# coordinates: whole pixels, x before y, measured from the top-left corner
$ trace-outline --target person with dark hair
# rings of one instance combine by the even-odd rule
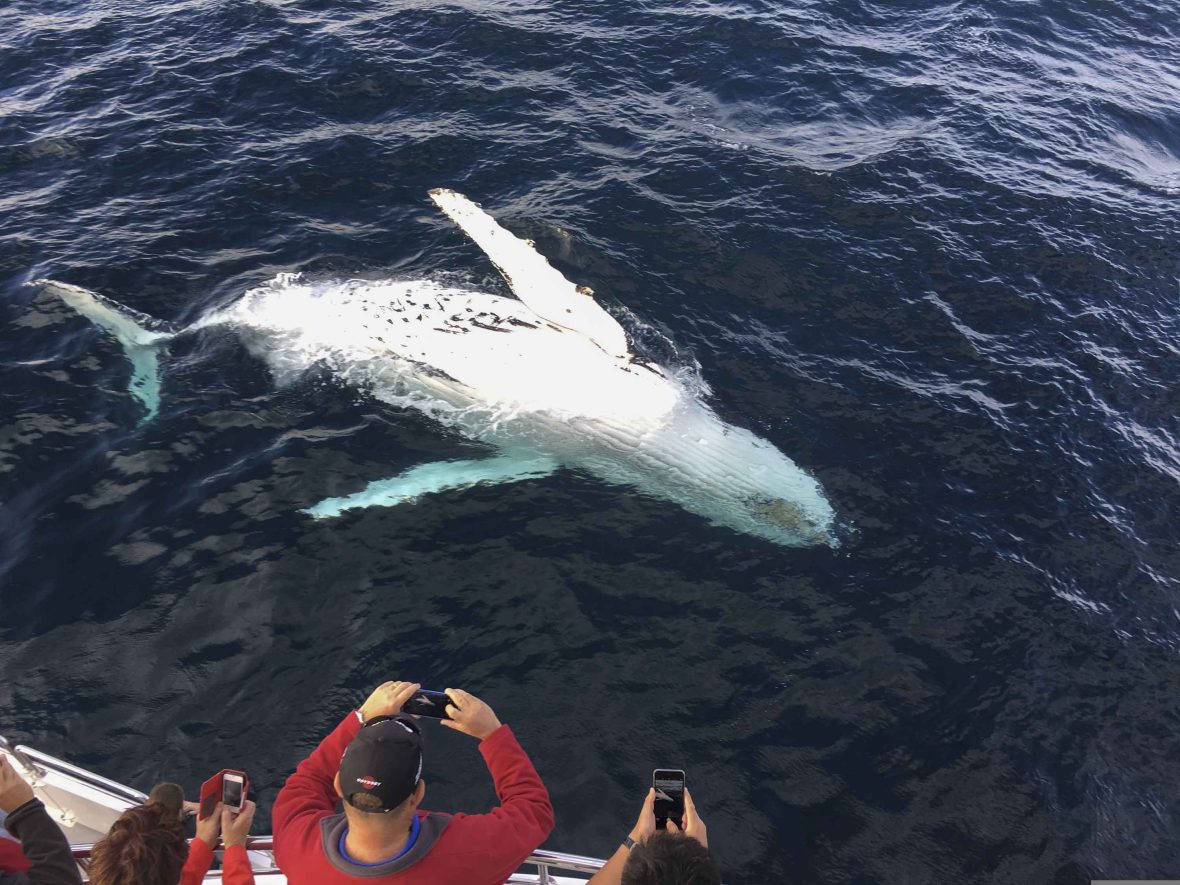
[[[422,778],[424,741],[418,721],[400,714],[403,706],[421,687],[414,683],[388,682],[377,688],[359,709],[350,714],[289,777],[273,807],[275,859],[291,885],[349,885],[359,879],[403,885],[501,885],[553,830],[553,813],[548,794],[533,765],[508,726],[502,725],[488,704],[462,690],[446,689],[451,701],[442,725],[476,738],[502,804],[484,815],[442,814],[420,809],[427,786]],[[344,813],[335,813],[341,799]]]
[[[148,796],[147,805],[156,804],[164,807],[183,822],[187,819],[191,809],[195,810],[195,803],[185,803],[183,788],[178,784],[167,782],[161,782],[153,787]]]
[[[35,798],[32,788],[14,770],[4,755],[0,754],[0,810],[4,816],[4,826],[19,841],[21,850],[16,858],[14,867],[8,871],[0,870],[0,885],[80,885],[82,880],[68,841],[59,826],[52,820],[41,801]]]
[[[666,831],[658,830],[654,810],[655,790],[649,789],[636,824],[624,842],[606,864],[589,881],[588,885],[721,885],[720,869],[708,850],[707,829],[697,810],[689,792],[685,789],[684,829],[682,833],[673,820],[668,820]]]
[[[632,850],[622,870],[621,885],[721,885],[719,868],[706,847],[694,838],[682,833],[658,832]]]

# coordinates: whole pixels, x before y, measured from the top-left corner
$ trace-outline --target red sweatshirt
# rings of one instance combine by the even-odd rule
[[[246,850],[243,846],[235,846],[226,847],[223,856],[223,865],[221,881],[227,885],[252,885],[255,881]],[[182,872],[180,885],[200,885],[211,864],[213,857],[213,851],[200,837],[190,841],[189,854]]]
[[[375,867],[354,865],[337,848],[346,824],[344,815],[335,813],[339,800],[333,784],[344,751],[361,727],[356,713],[349,714],[288,779],[273,805],[274,857],[291,885],[355,885],[358,879],[402,885],[501,885],[550,834],[554,821],[548,794],[536,771],[509,727],[503,725],[478,745],[491,774],[502,805],[483,815],[445,815],[419,810],[420,829],[418,840],[404,856]]]

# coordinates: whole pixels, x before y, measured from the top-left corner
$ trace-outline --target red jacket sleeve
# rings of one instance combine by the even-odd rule
[[[242,846],[231,846],[226,848],[223,854],[221,881],[227,885],[253,885],[254,879],[246,849]],[[212,862],[213,852],[201,838],[195,838],[190,844],[189,854],[181,875],[180,885],[200,885]]]
[[[180,885],[200,885],[211,864],[213,857],[213,851],[201,838],[194,838],[189,845],[189,853],[181,874]]]
[[[254,885],[254,878],[246,848],[239,845],[233,845],[226,848],[223,854],[222,867],[222,882],[226,885]]]
[[[492,775],[501,805],[487,814],[479,816],[481,827],[490,837],[485,849],[489,873],[493,869],[506,880],[520,865],[550,834],[554,825],[554,816],[548,793],[531,761],[508,726],[502,726],[480,743],[479,748]]]
[[[287,780],[276,799],[272,811],[274,857],[279,866],[296,865],[305,852],[313,850],[319,839],[318,823],[325,816],[334,813],[338,802],[334,781],[344,751],[362,725],[354,711],[346,717],[329,736],[325,738],[307,759],[300,763],[296,770]]]

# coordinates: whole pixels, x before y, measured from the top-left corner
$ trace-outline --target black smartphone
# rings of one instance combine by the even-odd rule
[[[672,819],[682,831],[684,824],[684,808],[685,772],[681,770],[655,769],[653,773],[653,787],[655,791],[654,810],[657,828],[664,830],[669,819]]]
[[[417,692],[403,705],[402,712],[412,715],[424,716],[439,719],[451,719],[446,710],[447,705],[454,702],[444,692],[421,689]]]

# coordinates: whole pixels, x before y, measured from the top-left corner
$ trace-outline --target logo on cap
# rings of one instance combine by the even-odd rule
[[[356,782],[367,790],[371,790],[381,785],[381,782],[371,776],[367,775],[362,777],[357,778]]]

